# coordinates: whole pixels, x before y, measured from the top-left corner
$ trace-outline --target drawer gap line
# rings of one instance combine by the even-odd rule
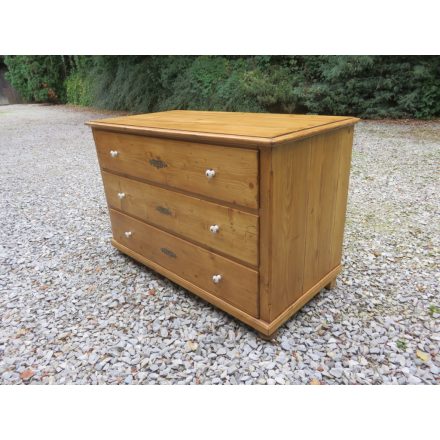
[[[198,242],[186,236],[182,235],[160,225],[155,224],[147,221],[134,215],[128,213],[112,205],[107,205],[112,209],[122,214],[132,218],[145,224],[160,230],[199,247],[203,248],[208,251],[216,254],[223,257],[249,268],[259,273],[259,267],[258,263],[255,265],[237,258],[228,254],[224,252],[211,247],[201,242]]]
[[[121,177],[126,178],[160,188],[178,193],[198,199],[203,200],[220,205],[231,208],[250,214],[257,216],[259,212],[259,208],[250,208],[245,206],[224,201],[220,199],[213,198],[203,195],[184,190],[145,179],[140,178],[130,175],[116,172],[107,168],[102,168],[104,172],[111,174]]]

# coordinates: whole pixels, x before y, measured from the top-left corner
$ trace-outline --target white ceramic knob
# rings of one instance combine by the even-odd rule
[[[205,174],[208,179],[212,179],[215,175],[216,174],[215,170],[211,169],[207,169],[205,172]]]
[[[222,275],[218,274],[214,275],[213,274],[212,281],[216,284],[217,284],[221,281],[222,277]]]
[[[118,193],[119,200],[120,198],[122,200],[126,196],[124,192],[120,192],[122,193]]]
[[[214,234],[218,233],[219,229],[219,226],[215,224],[216,225],[211,225],[209,228],[210,232]]]
[[[113,157],[113,158],[118,156],[119,152],[115,150],[111,150],[110,153],[111,157]]]
[[[130,231],[126,231],[125,234],[126,237],[129,238],[132,236],[132,232]]]

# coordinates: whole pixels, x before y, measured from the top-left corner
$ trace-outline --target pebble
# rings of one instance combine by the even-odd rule
[[[440,144],[440,122],[402,122],[364,121],[356,125],[343,256],[344,269],[338,279],[337,287],[330,292],[324,290],[283,326],[272,342],[260,339],[254,331],[149,269],[117,251],[110,243],[111,231],[95,148],[90,130],[83,122],[110,116],[87,109],[31,104],[0,107],[0,225],[0,384],[137,384],[161,383],[180,384],[267,384],[274,385],[320,383],[352,384],[437,384],[440,372],[440,319],[433,306],[439,307],[440,292],[436,278],[439,250],[440,225],[436,220],[440,182],[435,177]],[[397,341],[405,341],[406,347],[400,349]]]
[[[275,362],[266,362],[263,364],[263,368],[267,370],[272,370],[275,366],[276,365]]]
[[[285,380],[283,376],[278,375],[278,376],[275,377],[275,382],[279,384],[283,385],[285,384]]]
[[[422,382],[420,378],[410,375],[408,378],[408,383],[413,385],[417,385],[421,383]]]
[[[189,352],[197,350],[198,346],[197,342],[189,341],[185,344],[185,351],[188,352]]]
[[[337,378],[341,378],[343,373],[343,370],[340,368],[331,368],[330,370],[330,374],[335,377]]]
[[[289,351],[291,350],[291,346],[289,341],[285,340],[283,340],[280,345],[283,350]]]

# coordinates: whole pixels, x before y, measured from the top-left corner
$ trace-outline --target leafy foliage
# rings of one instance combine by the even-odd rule
[[[396,343],[397,348],[404,351],[407,349],[407,342],[404,340],[399,339]]]
[[[88,73],[92,66],[92,58],[88,57],[72,56],[71,59],[72,71],[65,81],[66,95],[67,102],[72,104],[84,106],[91,106],[93,103],[91,78]]]
[[[66,80],[65,84],[66,88],[66,92],[67,102],[72,104],[84,106],[88,106],[92,105],[92,98],[90,92],[91,85],[87,78],[83,77],[77,72],[73,72]]]
[[[428,118],[440,115],[440,57],[400,56],[354,56],[350,57],[325,57],[308,79],[310,86],[305,103],[311,112],[357,115],[367,118],[372,117],[405,117]]]
[[[438,315],[440,315],[440,307],[439,307],[435,305],[431,304],[428,309],[431,316]]]
[[[70,70],[70,61],[69,57],[59,56],[5,56],[4,61],[8,69],[6,74],[6,78],[19,93],[23,99],[27,101],[44,102],[65,102],[66,98],[66,92],[64,84],[65,79]]]
[[[147,112],[171,109],[182,109],[355,115],[365,118],[402,117],[428,118],[440,116],[440,57],[406,56],[127,56],[15,57],[7,56],[5,61],[9,69],[9,79],[25,99],[41,102],[47,100],[136,112]]]

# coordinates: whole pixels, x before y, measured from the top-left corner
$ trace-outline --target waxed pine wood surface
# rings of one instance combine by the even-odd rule
[[[232,142],[257,148],[256,142],[260,142],[260,146],[280,143],[355,123],[359,119],[342,116],[302,115],[256,113],[189,111],[177,110],[104,119],[88,122],[93,127],[132,132],[138,132],[154,136],[165,137],[196,138],[215,141],[216,139],[226,144]]]
[[[270,296],[268,313],[261,310],[262,315],[267,313],[270,322],[299,299],[330,272],[340,265],[343,233],[348,187],[348,180],[353,132],[353,128],[349,127],[325,134],[283,145],[272,151],[272,187],[270,209],[270,226],[271,230],[270,251],[271,264],[270,269]]]
[[[232,208],[206,201],[202,199],[178,193],[162,188],[106,172],[102,172],[102,176],[107,200],[110,206],[154,225],[178,234],[208,247],[255,266],[258,264],[258,216]],[[208,228],[215,223],[220,228],[218,233],[214,234]],[[124,199],[117,196],[121,193],[125,194]]]
[[[110,213],[113,235],[114,239],[119,243],[129,248],[189,281],[255,317],[258,317],[258,272],[220,256],[131,217],[111,209]],[[213,274],[222,274],[222,281],[218,284],[213,284],[212,279]],[[131,232],[132,234],[128,239],[124,232]]]
[[[258,152],[249,149],[227,148],[220,146],[208,146],[201,144],[175,141],[94,130],[94,136],[101,168],[114,172],[143,179],[212,198],[254,209],[258,207]],[[207,179],[205,173],[206,169],[215,169],[216,175],[214,179]],[[118,157],[111,157],[111,150],[118,151]]]
[[[271,238],[270,242],[272,263],[270,275],[271,307],[269,313],[269,322],[277,316],[288,306],[303,294],[304,256],[306,241],[306,219],[304,214],[306,209],[309,190],[307,186],[308,167],[311,144],[314,138],[310,138],[303,141],[298,141],[296,146],[283,145],[273,150],[272,155],[272,177],[271,228]]]
[[[119,243],[113,238],[110,243],[120,251],[164,276],[191,292],[234,317],[247,324],[256,330],[261,334],[268,335],[273,332],[272,325],[246,312],[239,307],[235,306],[212,293],[181,277],[171,270],[167,269],[156,262],[136,252],[132,249]]]
[[[279,115],[209,112],[174,111],[91,122],[111,217],[114,246],[251,326],[266,336],[271,336],[281,325],[325,287],[332,288],[340,271],[354,125],[356,118],[303,115]],[[209,230],[211,224],[219,224],[221,233],[213,235]],[[205,169],[216,169],[214,179],[206,179]],[[222,274],[221,283],[213,284],[213,274]],[[111,157],[110,150],[118,150],[117,158]],[[126,231],[131,231],[133,236],[125,237]],[[117,193],[124,193],[125,197],[119,198]]]
[[[273,177],[272,162],[273,150],[265,148],[260,150],[260,183],[259,181],[260,193],[259,222],[259,273],[260,313],[261,320],[270,323],[271,299],[271,284],[272,250],[271,242],[272,238],[272,201]]]
[[[340,157],[338,175],[338,186],[336,191],[335,214],[332,235],[333,233],[332,248],[332,265],[335,266],[341,262],[344,236],[344,230],[346,218],[347,203],[349,186],[350,170],[352,154],[352,149],[354,130],[354,126],[345,129],[346,135],[341,138],[340,145]]]
[[[345,206],[337,205],[338,185],[341,178],[340,167],[341,161],[348,161],[342,156],[350,154],[344,146],[349,143],[351,149],[353,128],[345,128],[338,131],[323,135],[317,136],[312,140],[312,144],[307,184],[309,193],[306,215],[306,221],[307,227],[306,231],[307,239],[304,268],[304,290],[307,290],[340,262],[340,259],[336,258],[336,249],[342,246],[342,234],[335,231],[335,223],[338,216],[345,216]],[[347,192],[347,188],[339,187],[339,190]],[[336,246],[336,240],[341,241]]]

